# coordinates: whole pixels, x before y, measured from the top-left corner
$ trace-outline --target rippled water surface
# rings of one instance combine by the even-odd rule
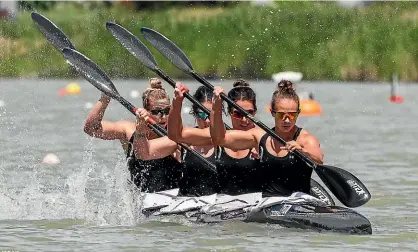
[[[149,221],[137,213],[141,203],[130,190],[126,181],[128,177],[120,144],[115,141],[94,140],[83,133],[83,124],[88,112],[87,103],[96,103],[100,93],[90,84],[83,80],[78,81],[82,89],[81,94],[76,96],[58,96],[58,90],[68,84],[68,80],[13,80],[1,79],[0,90],[0,250],[37,251],[243,251],[418,251],[418,233],[418,133],[417,85],[401,85],[401,93],[406,100],[402,105],[388,102],[389,84],[357,83],[301,83],[297,88],[302,91],[312,91],[324,110],[321,117],[301,117],[298,123],[320,139],[326,162],[348,170],[360,178],[372,193],[371,202],[355,210],[369,218],[373,226],[373,235],[361,236],[291,229],[269,225],[234,222],[210,225],[196,225],[175,217]],[[258,95],[259,117],[269,126],[274,122],[264,109],[275,87],[271,81],[257,82],[252,84]],[[141,91],[147,86],[145,81],[113,80],[121,95],[136,105],[141,106],[141,100],[130,96],[132,89]],[[133,116],[113,100],[105,116],[109,120],[133,120]],[[42,165],[41,160],[49,151],[55,154],[62,160],[58,166]],[[193,126],[194,120],[185,112],[184,122]],[[191,91],[196,90],[197,83],[188,81]],[[221,84],[228,90],[231,86],[231,81],[225,81]],[[167,85],[167,90],[172,93],[172,88]]]

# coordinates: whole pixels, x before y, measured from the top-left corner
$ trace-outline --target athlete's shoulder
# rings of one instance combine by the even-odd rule
[[[302,129],[299,135],[298,140],[304,144],[304,145],[309,144],[316,145],[320,145],[319,140],[319,139],[311,134],[308,130],[304,129]]]

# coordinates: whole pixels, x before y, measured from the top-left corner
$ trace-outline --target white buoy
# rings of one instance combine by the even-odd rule
[[[93,107],[93,103],[89,102],[86,102],[84,108],[87,109],[91,109]]]
[[[0,107],[4,107],[5,106],[5,102],[1,100],[0,101]]]
[[[131,98],[138,98],[140,95],[139,91],[135,90],[132,90],[130,93]]]
[[[45,155],[42,161],[43,164],[54,165],[59,164],[60,162],[59,158],[54,154],[52,153],[47,153],[49,154]]]
[[[272,79],[276,82],[278,83],[279,82],[282,80],[288,80],[294,83],[300,82],[302,80],[303,76],[304,75],[300,72],[287,71],[285,72],[280,72],[272,75]]]

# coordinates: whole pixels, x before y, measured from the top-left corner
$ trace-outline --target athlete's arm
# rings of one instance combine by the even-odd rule
[[[115,140],[117,139],[122,140],[126,140],[126,134],[125,130],[128,125],[134,123],[127,121],[117,121],[119,122],[104,121],[103,118],[106,109],[110,101],[110,98],[106,96],[102,96],[101,98],[95,105],[89,114],[84,126],[84,132],[93,137],[102,139],[107,140]]]
[[[166,136],[150,140],[146,139],[146,134],[143,132],[135,132],[134,140],[133,145],[135,156],[142,160],[151,160],[156,159],[163,158],[172,154],[177,150],[177,143],[171,140]]]
[[[226,130],[225,127],[222,116],[222,101],[220,95],[223,91],[221,88],[216,87],[214,91],[213,105],[211,114],[210,127],[210,133],[212,140],[213,146],[220,146],[228,148],[233,150],[237,150],[250,149],[257,146],[257,143],[255,133],[255,128],[247,131],[237,130]]]
[[[184,93],[189,91],[186,87],[180,83],[177,83],[173,100],[172,105],[168,119],[168,137],[172,140],[179,143],[179,142],[197,146],[211,144],[211,139],[209,129],[203,129],[188,127],[183,127],[182,118],[181,116],[182,104],[184,97]]]

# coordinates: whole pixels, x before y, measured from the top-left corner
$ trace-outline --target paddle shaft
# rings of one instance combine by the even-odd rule
[[[216,173],[216,166],[210,162],[204,157],[199,153],[185,145],[180,143],[178,143],[181,147],[192,153],[203,162],[212,170]],[[133,114],[136,115],[137,108],[134,106],[128,101],[122,97],[120,96],[113,95],[113,99],[114,98],[118,101]],[[149,127],[158,135],[162,137],[167,135],[167,131],[163,128],[157,124],[153,123],[149,123],[148,126]]]
[[[250,120],[255,124],[261,128],[274,138],[284,145],[286,144],[286,141],[283,139],[278,135],[271,129],[263,123],[257,119],[249,113],[223,93],[221,93],[220,97],[228,103],[228,104],[232,106],[247,117]],[[193,70],[189,72],[195,79],[212,90],[214,90],[214,86],[201,76]],[[303,153],[298,150],[297,150],[293,152],[310,166],[313,168],[316,168],[317,164],[310,158]]]

